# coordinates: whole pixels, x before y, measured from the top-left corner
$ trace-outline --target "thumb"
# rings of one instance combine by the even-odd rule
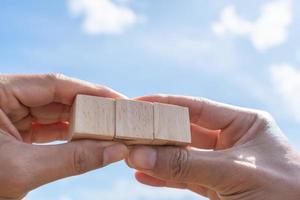
[[[84,140],[80,141],[75,141],[70,143],[58,145],[42,146],[33,146],[31,155],[33,156],[30,160],[35,164],[31,164],[32,168],[31,175],[31,183],[30,188],[33,189],[41,185],[63,178],[84,173],[98,168],[103,167],[109,164],[120,160],[125,158],[127,154],[127,147],[123,144],[111,142],[103,142],[95,141]]]
[[[218,185],[220,185],[223,180],[230,177],[230,172],[232,172],[231,163],[226,158],[224,150],[223,153],[212,151],[204,151],[192,148],[176,147],[164,147],[136,146],[131,149],[126,163],[131,167],[139,170],[148,175],[161,179],[185,183],[191,183],[200,184],[214,189]]]

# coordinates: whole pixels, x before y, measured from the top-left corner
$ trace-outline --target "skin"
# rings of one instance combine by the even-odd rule
[[[187,147],[162,147],[136,146],[132,148],[129,155],[127,147],[122,144],[111,142],[104,142],[84,140],[55,145],[36,145],[34,144],[68,139],[68,124],[70,112],[70,107],[76,94],[84,94],[115,98],[125,98],[124,96],[108,88],[60,75],[52,74],[46,75],[0,75],[0,161],[1,165],[0,176],[0,200],[13,199],[20,199],[33,189],[50,182],[66,177],[81,174],[110,164],[126,157],[128,165],[138,170],[136,174],[137,180],[145,184],[160,187],[171,187],[188,189],[211,199],[299,199],[300,167],[300,159],[299,155],[288,142],[270,115],[264,112],[235,107],[199,98],[161,95],[142,97],[137,100],[167,103],[190,107],[192,138],[192,144]]]
[[[136,178],[139,182],[152,186],[188,189],[212,200],[235,200],[239,199],[248,200],[256,199],[261,200],[271,199],[276,200],[288,199],[295,200],[300,198],[300,157],[296,150],[291,146],[271,116],[265,112],[237,107],[219,103],[201,98],[178,96],[155,95],[136,98],[139,100],[172,104],[189,107],[190,113],[192,136],[192,144],[187,147],[136,146],[131,149],[126,163],[131,167],[137,169]]]
[[[115,98],[125,98],[124,96],[108,88],[64,76],[57,74],[48,74],[46,75],[0,75],[0,161],[1,165],[0,176],[0,200],[13,199],[20,199],[33,189],[45,184],[62,178],[80,174],[105,166],[111,163],[124,159],[127,155],[128,151],[126,146],[122,144],[111,142],[104,142],[84,140],[55,145],[37,145],[31,143],[46,143],[59,140],[68,140],[68,124],[70,112],[70,107],[76,94],[84,94]]]

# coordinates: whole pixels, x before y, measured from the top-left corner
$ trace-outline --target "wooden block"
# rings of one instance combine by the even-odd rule
[[[154,120],[153,113],[153,104],[148,102],[144,102],[127,100],[116,100],[116,138],[121,139],[127,144],[151,144],[153,140],[153,136],[154,132],[153,127]]]
[[[106,98],[84,95],[78,95],[75,100],[72,109],[70,124],[71,139],[90,139],[113,140],[122,142],[129,145],[136,144],[172,145],[185,145],[191,143],[191,138],[189,118],[188,108],[166,104],[145,102],[129,100],[117,100]]]
[[[189,112],[188,108],[174,105],[158,103],[154,103],[154,139],[153,144],[162,145],[186,145],[191,143],[191,134],[190,127]]]
[[[94,96],[82,95],[77,95],[72,107],[72,111],[70,123],[70,130],[72,139],[80,139],[85,138],[90,139],[113,140],[115,133],[115,101],[114,99],[98,97]]]

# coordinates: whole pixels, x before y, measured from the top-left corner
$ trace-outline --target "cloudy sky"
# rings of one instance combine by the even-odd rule
[[[15,0],[0,0],[0,73],[36,73],[57,72],[109,86],[131,97],[154,93],[167,93],[198,96],[241,106],[266,110],[273,115],[294,146],[300,151],[300,135],[299,131],[300,113],[300,2],[295,0],[254,0],[248,1],[228,0],[210,1],[188,0],[184,1],[176,0],[155,1],[145,0],[64,0],[39,1],[35,0],[19,1]],[[94,200],[98,199],[113,200],[117,199],[132,200],[146,199],[159,200],[167,200],[200,199],[197,195],[184,191],[152,188],[140,185],[133,179],[133,172],[122,163],[118,164],[77,177],[70,178],[48,185],[30,193],[27,200],[77,200],[81,199]]]

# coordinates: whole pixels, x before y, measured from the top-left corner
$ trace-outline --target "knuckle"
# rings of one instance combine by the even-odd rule
[[[9,103],[10,103],[9,99],[11,95],[11,93],[9,92],[11,89],[9,85],[5,82],[1,80],[2,78],[1,76],[0,78],[0,107],[2,108],[6,108]]]
[[[67,76],[64,75],[60,73],[47,73],[49,74],[44,74],[43,77],[46,81],[48,85],[49,89],[49,94],[52,94],[52,98],[56,101],[63,101],[57,96],[57,92],[60,86],[62,81],[68,79]]]
[[[168,95],[164,93],[157,93],[152,96],[165,97]]]
[[[156,98],[158,98],[165,101],[165,103],[169,103],[169,95],[168,95],[164,93],[156,93],[152,95],[150,95]]]
[[[49,73],[45,75],[46,77],[47,78],[54,82],[58,82],[56,81],[61,80],[66,79],[66,76],[64,74],[60,73]]]
[[[266,122],[268,122],[273,121],[273,117],[272,116],[269,112],[265,111],[259,111],[258,114],[258,119],[260,119]]]
[[[77,147],[74,149],[73,160],[73,169],[75,174],[82,174],[88,171],[88,165],[87,167],[88,158],[88,154],[84,148],[82,147]]]
[[[170,176],[174,179],[176,180],[181,179],[184,177],[186,177],[190,170],[189,169],[189,164],[188,162],[189,158],[189,154],[187,150],[185,149],[177,148],[179,149],[175,149],[171,157],[169,162],[170,172]]]
[[[7,99],[6,90],[4,85],[0,83],[0,108],[1,108],[5,107],[3,106],[7,104]]]
[[[255,121],[259,126],[260,127],[264,129],[266,129],[270,127],[271,125],[275,123],[275,121],[271,114],[268,112],[262,110],[258,110],[257,112],[256,110],[255,117],[256,121]]]
[[[7,75],[0,75],[0,86],[4,86],[8,84],[7,83],[9,82],[9,76]]]

